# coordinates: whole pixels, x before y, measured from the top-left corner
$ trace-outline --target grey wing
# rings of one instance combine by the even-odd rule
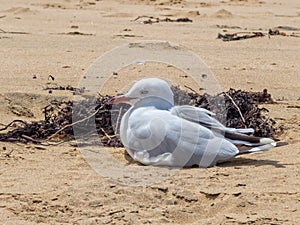
[[[183,118],[192,122],[200,124],[208,128],[214,132],[214,134],[221,137],[222,136],[229,141],[234,144],[238,145],[255,146],[259,146],[271,143],[275,141],[269,138],[262,138],[253,136],[254,130],[251,128],[245,128],[239,129],[226,127],[213,117],[213,113],[205,109],[191,106],[177,106],[170,110],[171,114],[176,115],[179,117]]]
[[[174,127],[177,131],[179,138],[177,145],[173,152],[173,156],[174,164],[179,164],[179,166],[190,166],[197,165],[200,167],[205,167],[214,166],[217,162],[225,161],[235,156],[238,152],[238,148],[221,136],[217,135],[209,129],[196,123],[180,118],[181,123],[179,127]]]
[[[209,129],[200,125],[171,114],[169,111],[155,110],[149,111],[139,112],[139,117],[132,115],[135,120],[130,121],[128,133],[129,147],[131,150],[134,159],[148,165],[155,165],[174,166],[178,167],[189,166],[196,164],[202,167],[206,167],[214,165],[217,161],[223,161],[236,155],[238,151],[235,146],[223,138],[217,136]]]
[[[224,132],[235,133],[243,134],[248,133],[252,133],[255,131],[251,128],[242,129],[238,129],[226,127],[213,117],[214,115],[215,114],[203,108],[196,107],[185,105],[183,106],[176,106],[174,107],[170,110],[171,114],[172,114],[190,121],[193,122],[198,123],[214,131],[224,135],[226,133]]]

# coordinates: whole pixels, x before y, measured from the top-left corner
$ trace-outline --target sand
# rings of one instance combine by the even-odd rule
[[[299,132],[300,120],[299,108],[295,107],[300,105],[300,51],[299,38],[288,36],[268,36],[233,42],[224,42],[216,37],[225,30],[229,33],[258,31],[266,33],[271,29],[282,26],[281,32],[299,35],[300,11],[298,0],[227,0],[223,1],[157,0],[122,0],[118,1],[100,0],[66,0],[62,1],[38,0],[13,0],[0,2],[0,55],[1,59],[0,76],[0,123],[5,124],[16,118],[28,121],[43,119],[42,108],[52,99],[74,99],[70,91],[54,91],[50,94],[45,88],[48,84],[77,86],[90,66],[104,53],[114,48],[131,42],[143,40],[163,40],[175,43],[194,52],[207,64],[217,80],[221,91],[231,88],[260,91],[266,87],[278,104],[262,105],[269,109],[269,115],[284,126],[284,133],[280,136],[281,140],[289,142],[288,146],[273,149],[265,153],[241,156],[230,162],[208,169],[191,168],[179,170],[156,183],[142,186],[122,185],[98,174],[89,164],[78,147],[70,143],[47,147],[25,144],[0,143],[0,224],[300,224],[300,194],[299,190],[300,152]],[[165,65],[150,65],[142,68],[138,65],[125,68],[117,73],[101,92],[115,94],[129,87],[130,81],[143,76],[164,76],[181,86],[194,84],[181,71]],[[134,20],[139,16],[151,16],[163,19],[189,17],[194,22],[182,23],[163,22],[144,25],[145,17]],[[124,149],[107,149],[121,163],[129,161],[124,157]],[[127,166],[145,170],[143,166],[132,164]],[[54,82],[48,79],[49,75],[55,77]]]

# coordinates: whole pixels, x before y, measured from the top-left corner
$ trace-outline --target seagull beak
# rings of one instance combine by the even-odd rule
[[[108,99],[108,104],[113,104],[126,103],[135,98],[126,97],[125,95],[121,95],[119,96],[112,97],[109,101]]]

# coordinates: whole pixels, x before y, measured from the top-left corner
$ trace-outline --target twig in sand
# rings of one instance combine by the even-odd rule
[[[190,87],[186,85],[184,85],[184,87],[194,92],[195,93],[197,93],[195,90]]]
[[[24,121],[22,120],[20,120],[16,119],[18,120],[13,120],[13,121],[6,125],[4,125],[5,127],[0,129],[0,131],[6,130],[8,128],[13,124],[19,122],[17,123],[22,123],[26,125],[28,124]]]
[[[111,137],[107,134],[103,128],[100,128],[101,130],[108,139],[111,140]]]
[[[12,150],[6,153],[4,153],[4,156],[10,158],[12,153],[14,150],[13,148]]]
[[[62,131],[69,127],[71,127],[77,124],[85,121],[96,115],[102,108],[101,106],[100,108],[99,108],[93,113],[87,117],[77,121],[71,124],[68,124],[63,127],[56,132],[54,134],[47,138],[47,140],[49,140],[56,136]]]
[[[30,34],[27,32],[13,31],[6,31],[0,28],[0,30],[2,33],[11,34]]]
[[[70,141],[70,139],[66,139],[58,142],[54,142],[48,141],[41,143],[40,144],[44,146],[58,146],[59,145]]]
[[[23,134],[22,136],[21,134],[21,137],[28,141],[32,141],[30,142],[41,144],[41,141],[37,140],[33,138]]]
[[[245,124],[246,121],[245,120],[242,114],[240,109],[231,96],[224,92],[222,93],[229,98],[234,106],[235,106],[238,111],[241,118],[244,124]]]

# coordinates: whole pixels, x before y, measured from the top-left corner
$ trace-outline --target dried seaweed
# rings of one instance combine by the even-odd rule
[[[95,34],[91,33],[85,33],[77,31],[70,31],[72,32],[60,33],[50,33],[52,34],[61,35],[65,35],[80,36],[95,36]]]
[[[106,102],[111,96],[105,96],[94,99],[86,99],[80,102],[64,101],[53,101],[46,106],[43,111],[44,115],[44,120],[29,123],[22,120],[15,120],[0,129],[1,132],[6,131],[6,133],[0,133],[0,141],[15,142],[21,142],[25,143],[29,142],[41,144],[49,144],[49,141],[74,139],[74,128],[82,134],[82,138],[88,138],[96,123],[96,129],[101,141],[104,146],[110,146],[119,147],[123,146],[119,138],[119,132],[120,120],[125,112],[129,109],[129,105],[124,104],[119,106],[119,108],[114,108]],[[266,89],[262,92],[249,92],[231,89],[227,91],[214,96],[184,91],[177,86],[173,86],[172,89],[174,93],[174,100],[177,105],[184,105],[186,104],[205,108],[214,112],[217,118],[225,125],[230,127],[241,128],[249,127],[255,129],[255,136],[268,137],[276,137],[279,130],[275,127],[276,123],[273,119],[268,117],[266,108],[259,108],[256,104],[263,103],[275,103]],[[74,113],[76,116],[76,121],[74,121]],[[79,103],[80,107],[74,105]]]
[[[284,32],[279,31],[279,29],[269,29],[269,31],[267,32],[254,32],[256,31],[250,32],[244,32],[228,33],[223,34],[219,33],[218,32],[217,39],[220,39],[224,41],[235,41],[248,39],[253,38],[268,36],[268,37],[277,35],[289,37],[300,37],[300,36],[295,33],[288,34]]]
[[[137,21],[143,18],[146,18],[146,20],[141,21],[145,24],[150,24],[164,22],[176,22],[180,23],[193,22],[192,20],[187,17],[180,18],[174,19],[172,19],[168,17],[162,19],[157,17],[149,16],[138,16],[138,17],[133,20],[133,21]]]
[[[51,84],[47,85],[44,89],[44,90],[48,90],[50,94],[54,90],[65,90],[70,91],[74,94],[72,95],[80,95],[84,93],[85,89],[84,87],[80,88],[76,88],[70,85],[64,86],[54,84],[53,86],[53,84],[49,85]],[[53,76],[49,75],[49,79],[48,77],[49,80],[50,76],[53,77],[50,79],[54,80]]]
[[[275,103],[271,96],[265,88],[262,92],[250,92],[232,89],[214,96],[206,94],[201,95],[195,92],[191,93],[185,92],[174,86],[173,91],[175,94],[175,102],[180,105],[187,104],[207,109],[215,113],[218,120],[228,127],[239,128],[254,128],[254,136],[265,137],[272,137],[276,139],[278,135],[282,132],[282,128],[278,127],[274,119],[268,117],[268,110],[265,108],[261,108],[257,105],[263,103],[273,104]]]
[[[261,32],[236,32],[238,33],[227,34],[223,34],[219,33],[217,37],[217,39],[220,39],[224,41],[234,41],[248,39],[252,38],[261,37],[265,36],[265,34]]]
[[[0,28],[0,33],[11,34],[31,34],[27,32],[15,31],[6,31]]]

